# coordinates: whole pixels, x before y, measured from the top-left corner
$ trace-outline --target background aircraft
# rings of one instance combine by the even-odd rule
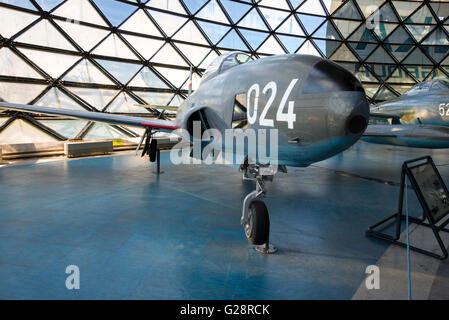
[[[373,143],[395,145],[424,148],[449,148],[449,82],[446,80],[434,80],[418,84],[399,97],[371,107],[370,124],[361,140]]]
[[[148,128],[141,143],[146,139],[143,154],[150,154],[150,159],[154,161],[158,142],[151,138],[156,131],[170,132],[180,128],[193,136],[195,123],[199,123],[201,133],[205,133],[209,129],[215,129],[219,134],[206,141],[220,149],[225,139],[226,129],[246,131],[264,129],[278,129],[278,160],[276,164],[282,172],[287,172],[286,166],[303,167],[333,156],[352,146],[362,135],[367,126],[369,114],[369,107],[362,85],[350,72],[333,62],[315,56],[303,55],[281,55],[254,60],[243,52],[231,52],[217,58],[206,71],[198,89],[184,101],[177,113],[176,121],[156,120],[129,116],[22,105],[0,102],[0,107],[16,111],[63,116],[115,124],[121,124]],[[241,153],[241,168],[245,177],[256,181],[256,190],[248,195],[243,204],[243,212],[241,221],[245,228],[245,233],[250,243],[257,245],[264,245],[263,252],[268,253],[270,248],[268,244],[270,223],[267,208],[260,198],[265,195],[264,182],[273,178],[272,164],[250,159]],[[248,150],[248,138],[236,142],[232,151],[241,150]],[[257,143],[258,153],[262,147],[265,154],[270,150],[270,140],[265,144]],[[198,138],[194,137],[194,143],[203,143]]]

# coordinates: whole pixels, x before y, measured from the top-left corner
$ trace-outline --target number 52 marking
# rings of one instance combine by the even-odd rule
[[[296,121],[296,115],[294,112],[294,101],[288,101],[288,108],[286,113],[285,108],[287,104],[287,101],[294,87],[298,81],[298,79],[293,79],[285,92],[283,96],[276,115],[276,120],[279,121],[288,122],[288,129],[294,129],[294,124]],[[257,123],[260,92],[260,86],[256,83],[248,89],[247,98],[247,113],[248,123],[252,125]],[[277,95],[277,83],[273,81],[267,84],[262,91],[265,96],[270,92],[270,95],[265,106],[260,115],[259,122],[260,126],[274,127],[274,120],[266,118],[269,110],[271,107]],[[251,115],[250,105],[252,94],[255,94],[253,111]]]
[[[449,116],[449,103],[445,104],[443,103],[439,105],[439,112],[441,116]]]

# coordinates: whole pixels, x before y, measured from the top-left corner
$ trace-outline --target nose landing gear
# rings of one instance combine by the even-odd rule
[[[273,181],[273,175],[264,175],[259,165],[246,165],[242,167],[242,171],[244,171],[244,178],[256,181],[256,190],[247,195],[243,203],[243,212],[241,222],[244,227],[245,233],[249,243],[255,245],[255,250],[264,254],[271,254],[277,252],[277,249],[273,246],[269,244],[270,222],[268,210],[264,202],[258,199],[265,195],[264,184],[266,180]]]

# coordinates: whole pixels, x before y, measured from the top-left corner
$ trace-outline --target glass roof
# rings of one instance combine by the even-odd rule
[[[370,101],[376,102],[398,96],[423,81],[446,78],[449,73],[449,1],[362,0],[106,0],[0,0],[0,97],[11,102],[36,104],[65,108],[136,114],[149,117],[160,116],[158,111],[139,108],[134,104],[161,104],[177,106],[187,97],[190,65],[194,72],[193,89],[207,73],[206,69],[217,57],[238,50],[256,58],[283,53],[313,54],[334,60],[355,74],[362,81]],[[37,125],[58,140],[70,138],[117,136],[117,131],[126,136],[133,137],[141,133],[124,127],[95,126],[91,123],[76,122],[76,133],[46,120],[38,119]],[[5,121],[6,116],[0,113],[0,123],[12,125],[13,121]],[[0,139],[6,140],[2,136],[6,128],[3,124],[0,128]],[[66,127],[75,122],[62,120]]]

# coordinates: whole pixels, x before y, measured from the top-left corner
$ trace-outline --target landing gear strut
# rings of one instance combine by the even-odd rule
[[[146,155],[148,155],[151,163],[157,162],[157,169],[156,173],[158,174],[162,173],[160,170],[160,151],[158,148],[158,142],[157,140],[153,138],[153,133],[152,129],[147,129],[140,142],[137,148],[136,152],[136,156],[141,147],[145,140],[145,144],[141,156],[143,157]]]
[[[247,163],[241,166],[241,169],[244,173],[244,179],[255,180],[256,182],[256,190],[247,195],[243,203],[243,212],[241,222],[244,227],[245,233],[249,243],[255,245],[255,250],[264,254],[271,254],[277,252],[277,249],[273,246],[269,244],[270,222],[268,210],[264,202],[259,199],[267,193],[264,189],[265,181],[272,181],[274,174],[271,167],[265,167],[258,165],[248,165]]]

